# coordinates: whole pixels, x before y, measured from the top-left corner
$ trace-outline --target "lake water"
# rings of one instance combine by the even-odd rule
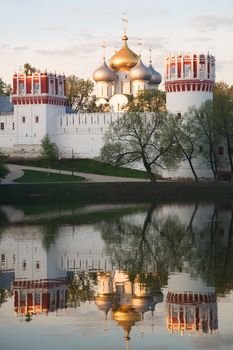
[[[48,349],[91,350],[148,349],[233,349],[233,204],[196,203],[183,205],[169,203],[158,205],[101,205],[71,208],[57,208],[0,206],[0,350]]]

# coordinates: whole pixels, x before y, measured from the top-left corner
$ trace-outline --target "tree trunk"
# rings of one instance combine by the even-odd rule
[[[190,166],[192,172],[196,182],[198,182],[198,177],[193,166],[191,159],[188,158],[188,162]]]
[[[231,174],[230,175],[230,179],[232,182],[233,178],[233,164],[231,150],[231,146],[229,138],[227,138],[227,140],[225,141],[227,141],[228,157],[229,157],[230,169]]]
[[[146,156],[141,157],[143,158],[143,163],[147,173],[149,177],[151,182],[157,182],[156,176],[155,175],[152,171],[151,166],[147,161],[145,157]]]

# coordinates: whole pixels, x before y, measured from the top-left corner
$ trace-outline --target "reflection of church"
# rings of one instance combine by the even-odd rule
[[[129,335],[132,328],[137,322],[141,321],[141,331],[143,335],[143,324],[144,314],[149,311],[153,314],[156,304],[163,301],[163,295],[160,291],[156,275],[150,274],[143,274],[143,278],[150,277],[153,281],[151,284],[141,280],[142,276],[137,275],[131,280],[128,273],[126,272],[115,270],[117,271],[106,273],[98,273],[98,293],[95,299],[95,302],[99,309],[104,312],[107,318],[108,313],[111,309],[112,319],[114,320],[124,329],[124,337],[127,344],[130,339]]]
[[[128,103],[128,96],[132,95],[137,96],[140,91],[149,90],[156,90],[161,82],[162,78],[160,74],[156,71],[152,65],[152,60],[150,56],[149,67],[145,66],[141,59],[141,55],[136,54],[129,48],[127,43],[128,39],[126,32],[126,26],[125,26],[122,38],[122,48],[114,54],[111,58],[108,66],[105,60],[105,54],[104,52],[102,65],[94,71],[93,78],[96,83],[97,95],[99,104],[104,104],[109,103],[113,110],[117,112],[121,111],[123,106]],[[126,23],[127,19],[123,19],[124,23]]]
[[[193,279],[189,274],[183,273],[178,273],[170,276],[168,284],[168,292],[166,301],[167,323],[167,327],[170,332],[180,332],[183,336],[184,332],[201,334],[206,333],[214,333],[218,328],[217,302],[216,299],[215,288],[207,286],[202,280],[201,278],[197,278]]]

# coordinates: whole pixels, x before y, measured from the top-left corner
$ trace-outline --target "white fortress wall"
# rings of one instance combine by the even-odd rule
[[[104,135],[108,129],[111,123],[115,121],[123,115],[120,113],[82,113],[78,114],[66,114],[58,117],[55,126],[49,133],[53,142],[55,142],[59,150],[59,154],[61,157],[70,158],[84,157],[93,158],[99,156],[100,150],[104,143]]]

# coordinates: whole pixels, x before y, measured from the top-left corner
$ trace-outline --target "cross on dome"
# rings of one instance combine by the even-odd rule
[[[138,46],[139,56],[141,59],[142,49],[142,42],[140,37],[138,40]]]
[[[152,49],[150,44],[149,49],[149,63],[152,64]]]
[[[103,61],[105,61],[106,49],[106,44],[104,40],[102,43],[102,55]]]
[[[128,21],[127,16],[126,18],[126,13],[123,13],[123,17],[122,20],[124,33],[125,35],[127,31]]]

